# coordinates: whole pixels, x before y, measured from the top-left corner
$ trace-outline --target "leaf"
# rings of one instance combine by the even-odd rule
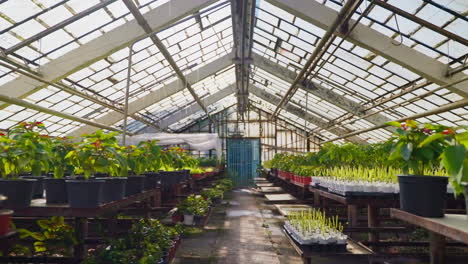
[[[436,140],[441,139],[446,137],[446,135],[441,133],[437,133],[429,136],[421,142],[418,146],[418,148],[422,147],[429,144],[430,143]]]
[[[406,120],[405,123],[407,126],[413,128],[417,128],[417,122],[413,120]]]
[[[450,146],[446,147],[446,148],[442,155],[442,163],[449,174],[451,176],[458,179],[461,179],[462,168],[464,164],[466,150],[464,146],[462,145],[456,145],[454,146]]]
[[[402,126],[400,122],[395,121],[391,121],[384,124],[388,126],[400,127]]]
[[[413,151],[413,145],[410,141],[410,143],[404,144],[402,146],[400,152],[402,158],[406,161],[408,161],[410,158]]]

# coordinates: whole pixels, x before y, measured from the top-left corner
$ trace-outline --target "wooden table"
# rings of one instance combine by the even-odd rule
[[[396,208],[392,208],[390,211],[391,217],[398,219],[428,230],[430,235],[430,250],[431,264],[441,264],[445,263],[445,243],[446,237],[462,242],[468,245],[468,220],[466,215],[450,214],[445,214],[445,217],[441,218],[431,218],[423,217],[406,212]]]

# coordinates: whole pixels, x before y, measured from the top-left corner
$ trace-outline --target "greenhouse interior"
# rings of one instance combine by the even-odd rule
[[[363,264],[468,264],[468,0],[0,0],[0,263],[137,264]]]

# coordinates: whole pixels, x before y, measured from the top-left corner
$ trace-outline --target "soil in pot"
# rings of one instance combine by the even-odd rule
[[[127,178],[123,177],[106,177],[104,178],[95,178],[98,180],[102,180],[104,181],[102,189],[102,203],[107,203],[119,200],[121,200],[125,197],[125,193],[127,182]]]
[[[19,178],[29,179],[33,179],[37,180],[34,186],[33,193],[33,199],[39,198],[43,198],[44,196],[44,178],[45,180],[46,176],[31,176],[27,175],[29,176],[22,176]]]
[[[62,178],[61,179],[51,178],[45,178],[44,181],[44,186],[46,193],[46,203],[49,204],[63,204],[68,202],[67,188],[66,179]]]
[[[13,213],[13,211],[8,209],[4,209],[0,210],[0,236],[3,236],[10,232],[11,228],[11,216]]]
[[[0,179],[0,193],[6,196],[8,198],[4,202],[4,207],[9,208],[22,208],[29,207],[32,199],[33,195],[34,186],[38,179],[27,179],[21,178],[19,179]]]
[[[144,185],[145,177],[143,176],[128,176],[127,179],[127,183],[125,192],[125,196],[129,196],[140,193],[144,190]]]
[[[398,176],[400,191],[400,208],[405,211],[424,217],[443,217],[444,215],[448,178],[441,176],[431,176],[409,175],[400,175]]]
[[[105,182],[102,180],[90,179],[88,180],[66,180],[68,195],[68,200],[70,207],[75,208],[95,208],[101,206],[103,183]]]

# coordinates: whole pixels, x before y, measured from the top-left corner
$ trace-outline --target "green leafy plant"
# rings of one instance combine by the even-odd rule
[[[41,122],[23,122],[9,130],[8,134],[13,143],[12,154],[17,156],[17,158],[10,160],[10,168],[14,168],[13,171],[17,174],[31,171],[32,176],[41,176],[45,172],[49,171],[51,163],[51,145],[50,138],[44,124]]]
[[[182,212],[182,213],[190,215],[203,216],[207,214],[209,206],[209,201],[203,198],[202,196],[198,195],[191,194],[184,200],[178,205],[178,211]]]
[[[51,145],[51,152],[52,154],[51,163],[53,170],[54,178],[59,179],[64,177],[66,172],[72,172],[73,168],[66,158],[65,158],[69,152],[73,150],[73,146],[67,137],[62,138],[60,137],[50,137]]]
[[[445,140],[447,144],[440,156],[441,161],[449,176],[450,181],[454,187],[455,194],[459,194],[463,191],[462,186],[462,182],[468,182],[468,131],[466,131],[466,127],[458,127],[454,128],[446,128],[442,131],[434,134],[428,137],[422,142],[420,144],[421,147],[432,144],[435,141]]]
[[[180,233],[182,229],[178,226],[174,227],[169,227],[165,226],[155,219],[143,219],[132,225],[131,231],[129,231],[124,237],[117,239],[110,240],[110,245],[95,256],[90,257],[81,263],[92,264],[150,264],[159,263],[163,255],[163,250],[166,250],[170,248],[172,239]]]
[[[164,167],[165,164],[169,162],[167,156],[162,152],[161,148],[158,144],[159,140],[149,140],[145,141],[139,143],[137,147],[139,153],[137,155],[139,156],[130,157],[130,160],[134,159],[135,163],[130,166],[139,166],[142,168],[146,166],[146,171],[157,171]]]
[[[393,161],[400,162],[403,173],[407,174],[411,173],[415,175],[423,175],[425,169],[433,168],[438,166],[438,158],[442,153],[446,143],[442,138],[435,138],[432,141],[422,144],[428,137],[435,133],[441,132],[447,128],[440,125],[434,125],[430,124],[422,125],[413,120],[408,120],[403,123],[395,122],[391,122],[387,124],[397,128],[395,134],[393,147],[388,160]]]
[[[2,178],[7,178],[11,173],[17,171],[18,157],[15,153],[14,145],[13,142],[15,142],[6,135],[7,134],[1,133],[0,134],[0,174]]]
[[[222,199],[223,197],[224,191],[222,187],[220,185],[213,188],[206,189],[201,192],[201,195],[205,198],[209,199],[210,200],[219,198]]]
[[[31,237],[36,241],[33,243],[35,252],[49,256],[57,254],[65,256],[71,256],[73,246],[77,244],[74,228],[64,222],[64,218],[59,216],[55,216],[49,219],[42,219],[37,221],[38,226],[40,227],[40,231],[34,232],[24,229],[19,229],[20,237],[23,239],[29,237]]]
[[[115,136],[119,133],[115,132],[106,134],[101,130],[99,130],[94,133],[87,135],[83,135],[83,141],[77,144],[74,149],[67,154],[65,158],[67,160],[75,167],[75,174],[83,174],[87,180],[92,175],[96,173],[108,173],[112,176],[126,176],[128,169],[127,161],[117,150],[119,147]]]

